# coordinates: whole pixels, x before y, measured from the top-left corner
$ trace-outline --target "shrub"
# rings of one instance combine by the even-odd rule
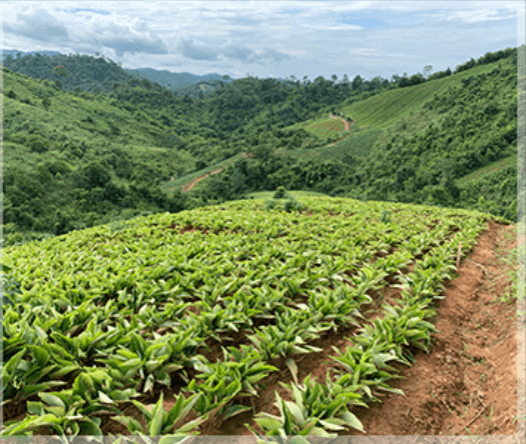
[[[285,198],[286,194],[286,190],[281,186],[279,186],[276,190],[273,196],[274,199],[280,199]]]
[[[299,211],[303,208],[303,204],[293,198],[290,198],[284,203],[283,208],[285,211],[289,212],[293,210]]]
[[[45,139],[38,135],[34,134],[29,136],[27,140],[27,144],[31,150],[31,151],[39,153],[43,153],[48,151],[49,149],[49,142]]]
[[[278,203],[274,200],[270,200],[270,199],[265,202],[265,209],[267,210],[271,210],[275,208],[276,208],[277,204]]]

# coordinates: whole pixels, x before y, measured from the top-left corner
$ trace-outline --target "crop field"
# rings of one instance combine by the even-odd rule
[[[256,424],[249,430],[256,435],[307,435],[334,436],[343,430],[364,430],[352,409],[375,401],[382,391],[400,392],[388,384],[398,376],[393,363],[412,365],[415,350],[432,348],[436,302],[443,297],[444,283],[455,275],[457,261],[471,250],[486,227],[488,215],[462,210],[303,195],[303,208],[284,212],[279,205],[270,210],[263,199],[238,201],[174,214],[166,213],[137,218],[112,226],[100,226],[4,250],[4,265],[13,270],[8,277],[20,284],[9,287],[4,299],[3,336],[3,436],[41,434],[64,435],[175,435],[206,434],[205,424],[248,415]],[[325,357],[330,364],[324,377],[299,379],[297,358],[322,351],[315,342],[333,332],[346,332],[354,345]],[[293,376],[290,384],[283,384],[287,399],[275,392],[275,413],[257,410],[257,401],[273,373],[286,370]]]
[[[352,104],[342,108],[342,112],[353,117],[357,121],[359,126],[365,126],[371,128],[380,128],[384,129],[391,126],[401,119],[410,115],[411,112],[415,112],[435,94],[438,94],[450,87],[454,87],[460,85],[462,80],[475,75],[491,71],[495,67],[492,65],[482,65],[466,71],[450,76],[438,79],[408,88],[397,88]]]
[[[325,138],[335,136],[339,133],[344,132],[345,128],[344,124],[341,120],[337,119],[327,119],[327,120],[315,122],[310,124],[305,127],[306,130],[312,133],[316,136],[321,138]]]

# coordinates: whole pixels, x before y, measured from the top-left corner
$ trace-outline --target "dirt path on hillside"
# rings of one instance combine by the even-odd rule
[[[351,128],[348,121],[345,119],[341,117],[335,115],[331,113],[329,116],[330,118],[334,119],[338,119],[342,121],[343,121],[344,125],[346,131],[350,131],[350,127]]]
[[[363,408],[352,409],[363,424],[368,435],[512,435],[517,433],[517,303],[498,302],[497,296],[504,294],[509,282],[506,276],[510,269],[495,260],[497,249],[511,250],[517,243],[506,238],[506,234],[513,233],[514,227],[490,222],[470,256],[460,263],[459,277],[446,284],[445,298],[438,303],[436,327],[440,331],[432,335],[436,341],[430,353],[416,352],[416,363],[412,367],[394,364],[404,379],[392,380],[392,386],[403,390],[406,396],[387,394],[381,403],[372,404],[369,409]],[[334,354],[331,345],[343,350],[347,341],[343,338],[352,336],[353,330],[349,329],[319,341],[314,345],[323,348],[323,352],[296,357],[300,381],[309,373],[319,380],[324,381],[327,357]],[[272,363],[282,370],[268,377],[267,385],[253,405],[257,412],[264,411],[276,415],[280,415],[274,406],[275,390],[286,400],[290,400],[287,392],[278,385],[279,381],[290,382],[292,378],[284,363]],[[232,444],[244,444],[251,433],[244,427],[245,423],[258,430],[250,411],[223,422],[218,418],[202,432],[208,435],[245,435],[244,438],[232,439]],[[363,435],[355,430],[340,434],[349,435]],[[521,356],[520,365],[523,373],[524,360]],[[525,392],[521,385],[520,393]]]
[[[193,180],[190,184],[182,185],[182,193],[184,193],[188,192],[200,181],[210,176],[211,175],[217,174],[223,171],[223,168],[220,168],[197,178]]]
[[[356,122],[357,121],[353,120],[350,123],[345,119],[341,117],[335,115],[331,113],[329,117],[333,119],[338,119],[343,121],[344,125],[346,131],[350,131],[353,126]],[[346,138],[350,136],[348,134],[347,136],[332,143],[326,146],[332,146],[341,141],[346,139]]]
[[[184,193],[188,192],[200,181],[212,175],[217,174],[225,170],[223,169],[225,168],[218,168],[218,169],[199,177],[195,179],[190,183],[188,184],[182,185],[182,193]],[[246,158],[248,159],[253,157],[253,155],[249,153],[249,155],[242,151],[241,155]],[[173,180],[173,178],[170,179]]]

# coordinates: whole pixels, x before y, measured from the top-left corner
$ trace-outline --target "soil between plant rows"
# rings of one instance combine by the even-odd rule
[[[351,410],[363,424],[368,436],[375,435],[391,436],[398,435],[513,435],[517,433],[517,303],[498,302],[498,296],[504,294],[509,282],[506,267],[496,260],[496,249],[509,251],[516,245],[516,241],[509,241],[504,234],[513,232],[515,227],[489,222],[487,231],[482,234],[469,257],[462,261],[459,270],[459,277],[447,283],[445,297],[438,304],[436,326],[439,331],[433,335],[435,342],[430,353],[415,350],[415,362],[412,367],[390,362],[404,379],[392,379],[390,385],[403,391],[406,395],[386,394],[380,403],[371,403],[369,409],[358,407]],[[312,344],[323,349],[322,352],[294,356],[300,382],[309,374],[320,382],[325,381],[325,376],[336,364],[328,358],[334,354],[333,345],[342,351],[351,343],[347,338],[354,334],[356,327],[350,326],[335,333],[328,332]],[[245,423],[261,433],[250,410],[225,421],[218,415],[213,415],[201,426],[199,438],[230,435],[229,444],[243,444],[256,442]],[[278,382],[291,383],[292,377],[283,358],[270,361],[281,371],[272,373],[263,382],[267,385],[258,398],[246,398],[243,403],[252,406],[257,413],[263,411],[276,415],[280,415],[274,403],[276,390],[284,400],[290,400],[290,395]],[[112,421],[102,432],[128,435],[124,427]],[[165,391],[164,409],[169,410],[174,404],[175,390]],[[381,304],[374,303],[366,318],[373,319],[380,314]],[[383,294],[384,301],[391,301],[399,292],[388,287]],[[350,430],[338,434],[364,436],[360,431]],[[132,406],[125,414],[135,417]]]
[[[513,435],[517,433],[517,303],[498,302],[498,296],[504,293],[509,282],[506,276],[507,269],[496,261],[496,248],[503,248],[508,252],[517,242],[506,240],[505,234],[513,231],[515,227],[489,222],[487,231],[482,234],[469,257],[463,260],[459,268],[459,277],[447,283],[445,297],[438,303],[436,327],[439,331],[432,336],[436,341],[429,354],[419,350],[415,354],[415,362],[411,368],[401,364],[392,364],[404,378],[391,380],[390,386],[403,390],[405,396],[387,393],[380,403],[371,404],[369,409],[358,407],[351,410],[363,424],[367,435]],[[323,352],[295,358],[299,371],[299,382],[310,372],[319,382],[324,381],[328,366],[323,364],[333,352],[331,344],[343,351],[348,343],[344,338],[351,335],[351,331],[340,332],[338,341],[317,342],[317,346],[324,348]],[[224,422],[217,418],[201,432],[207,435],[245,435],[228,441],[233,444],[253,442],[248,438],[251,434],[243,424],[247,424],[259,431],[250,411]],[[292,378],[288,369],[270,375],[265,390],[255,402],[256,411],[280,415],[274,405],[276,390],[284,400],[290,400],[288,393],[279,385],[279,381],[289,383]],[[338,434],[364,436],[360,431],[351,430]]]

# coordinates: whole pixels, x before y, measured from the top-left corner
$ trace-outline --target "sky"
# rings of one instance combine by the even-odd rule
[[[40,1],[1,1],[0,8],[3,23],[2,48],[25,51],[52,50],[67,54],[100,54],[133,69],[146,67],[174,72],[188,72],[200,75],[216,73],[237,78],[250,76],[303,79],[306,75],[311,81],[320,75],[327,79],[335,75],[341,80],[345,73],[351,80],[357,75],[369,80],[378,75],[389,80],[394,75],[422,73],[424,66],[432,65],[432,73],[454,67],[487,53],[524,44],[524,1],[344,1],[254,1],[250,0],[216,1]]]

